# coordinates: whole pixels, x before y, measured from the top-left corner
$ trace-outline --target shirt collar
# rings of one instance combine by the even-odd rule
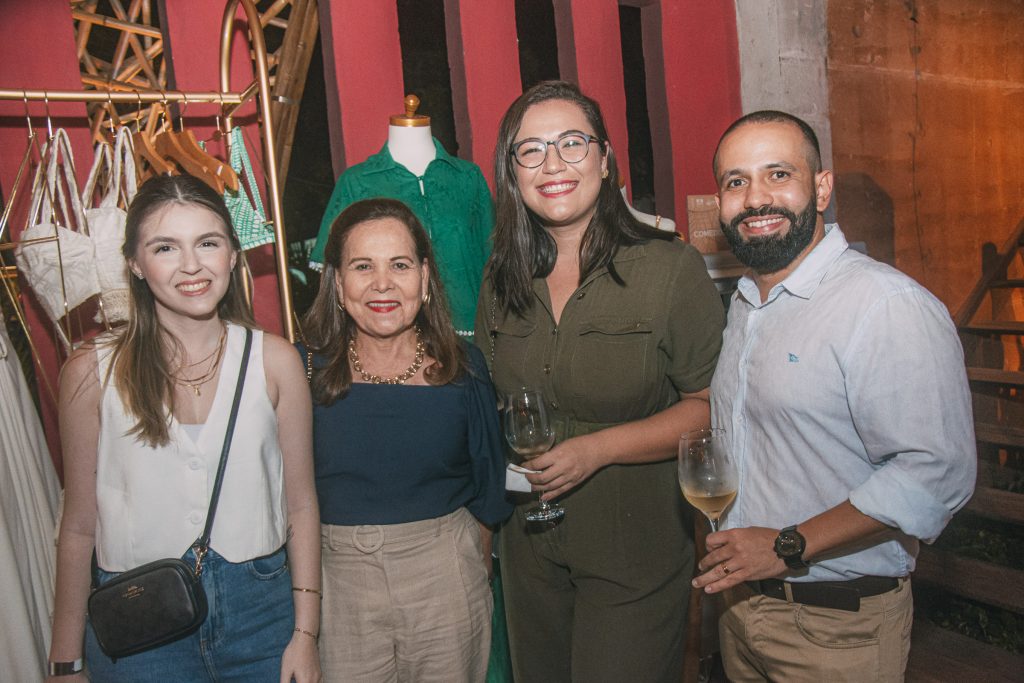
[[[794,271],[784,280],[772,288],[762,305],[766,304],[775,299],[783,289],[795,296],[809,300],[835,261],[848,249],[848,243],[837,223],[829,223],[824,226],[825,236],[800,263]],[[756,305],[760,300],[760,293],[752,276],[748,273],[741,278],[737,285],[737,289],[744,299]]]
[[[392,170],[399,168],[409,171],[405,167],[395,161],[389,151],[387,142],[386,141],[380,151],[366,159],[364,168],[366,173],[378,173]],[[428,168],[436,161],[441,161],[454,168],[455,164],[454,159],[437,139],[432,137],[436,153],[435,158],[428,164]]]

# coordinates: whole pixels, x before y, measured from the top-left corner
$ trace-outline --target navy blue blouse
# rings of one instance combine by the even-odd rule
[[[479,521],[493,525],[509,517],[512,507],[505,497],[505,456],[494,391],[481,351],[467,343],[471,372],[454,382],[443,386],[352,384],[349,395],[329,406],[313,404],[315,478],[322,523],[337,525],[394,524],[441,517],[465,506]],[[314,356],[314,368],[323,362],[319,356]],[[305,347],[297,345],[305,361]]]

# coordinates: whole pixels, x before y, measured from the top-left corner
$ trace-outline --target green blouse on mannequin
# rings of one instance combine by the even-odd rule
[[[417,176],[394,160],[386,143],[380,152],[346,170],[338,180],[322,221],[316,245],[310,257],[312,267],[321,269],[324,249],[333,220],[352,202],[371,197],[386,197],[400,200],[410,207],[427,230],[437,257],[440,274],[446,290],[454,324],[460,335],[472,340],[476,306],[484,266],[490,253],[490,237],[494,221],[494,210],[490,191],[478,166],[448,154],[435,138],[436,158],[430,162],[422,176]]]

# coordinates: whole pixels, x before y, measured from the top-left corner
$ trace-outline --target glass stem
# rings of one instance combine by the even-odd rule
[[[718,532],[718,519],[708,517],[712,533]]]

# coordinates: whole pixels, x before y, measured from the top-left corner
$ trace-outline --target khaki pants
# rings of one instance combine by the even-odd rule
[[[403,524],[350,526],[322,525],[323,579],[323,611],[319,654],[325,683],[378,683],[402,681],[451,683],[484,681],[486,674],[490,645],[492,598],[482,557],[479,526],[469,511],[462,508],[441,518]]]
[[[909,653],[913,609],[909,579],[901,579],[898,588],[883,594],[861,599],[859,612],[853,612],[798,604],[755,594],[743,584],[725,592],[725,610],[719,621],[720,642],[726,674],[732,683],[760,681],[799,682],[902,682]]]

